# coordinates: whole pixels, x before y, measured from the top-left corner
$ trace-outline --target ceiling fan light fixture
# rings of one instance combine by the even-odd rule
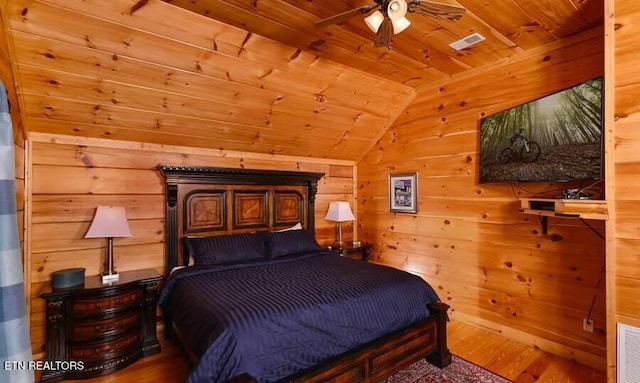
[[[377,32],[384,19],[384,18],[383,14],[379,11],[375,11],[375,12],[368,16],[364,19],[366,25],[375,33]]]
[[[393,26],[394,34],[397,34],[403,31],[410,26],[411,22],[405,17],[402,18],[397,20],[393,20],[392,24]]]
[[[412,24],[405,16],[409,12],[413,13],[417,12],[424,13],[432,17],[451,22],[457,21],[463,16],[466,11],[464,7],[457,5],[428,0],[374,0],[375,4],[361,6],[315,22],[314,25],[319,28],[334,24],[340,23],[358,15],[372,14],[364,18],[365,23],[369,29],[375,32],[374,47],[381,47],[385,46],[391,49],[393,35],[401,33]]]

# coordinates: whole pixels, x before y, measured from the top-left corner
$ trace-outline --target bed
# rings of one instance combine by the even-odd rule
[[[322,173],[200,167],[162,166],[158,167],[164,177],[166,196],[166,276],[160,299],[165,325],[165,336],[179,339],[193,364],[188,382],[375,382],[423,357],[441,368],[451,363],[451,356],[446,343],[447,305],[439,301],[435,291],[419,277],[399,270],[343,257],[319,246],[314,237],[315,196]]]

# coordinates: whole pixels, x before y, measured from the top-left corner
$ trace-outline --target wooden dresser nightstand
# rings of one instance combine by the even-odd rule
[[[373,245],[369,243],[365,242],[353,241],[346,241],[341,244],[337,243],[331,245],[327,247],[328,249],[336,252],[345,257],[356,259],[364,261],[368,261],[371,250]]]
[[[65,361],[81,362],[82,368],[66,370],[44,370],[40,382],[60,381],[64,379],[82,379],[111,373],[127,366],[142,357],[160,352],[160,347],[156,334],[156,306],[158,287],[161,276],[153,269],[140,270],[120,272],[118,281],[103,285],[100,276],[90,276],[85,278],[84,285],[63,289],[52,289],[50,284],[44,287],[40,296],[46,300],[46,361]],[[78,366],[78,362],[71,365]]]

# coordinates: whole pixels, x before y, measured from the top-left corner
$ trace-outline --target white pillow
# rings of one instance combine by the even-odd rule
[[[298,222],[298,223],[291,227],[278,230],[273,231],[275,232],[282,232],[292,230],[302,230],[302,226],[300,222]]]

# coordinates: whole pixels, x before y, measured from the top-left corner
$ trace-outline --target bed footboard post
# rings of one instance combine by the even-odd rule
[[[446,328],[448,319],[447,315],[447,311],[450,306],[442,302],[433,302],[428,305],[429,311],[436,321],[437,339],[437,349],[431,354],[427,356],[427,361],[441,368],[451,364],[451,354],[447,344],[447,328]]]

